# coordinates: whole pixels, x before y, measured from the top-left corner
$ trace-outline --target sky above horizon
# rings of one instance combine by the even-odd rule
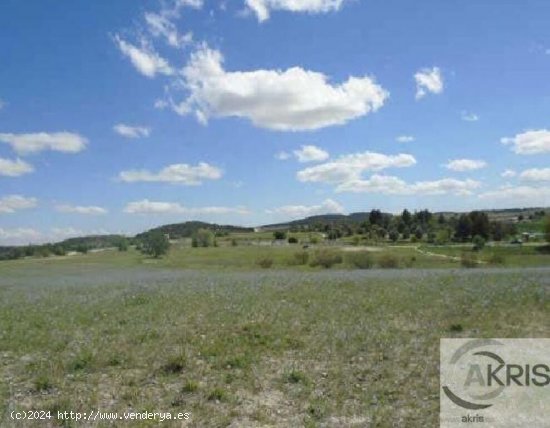
[[[100,233],[133,234],[158,225],[191,220],[250,226],[279,222],[325,213],[349,213],[377,208],[390,212],[428,208],[433,211],[550,206],[550,2],[542,0],[526,0],[522,2],[437,0],[410,2],[391,0],[204,0],[32,1],[3,0],[0,7],[0,245],[62,240],[66,237]]]

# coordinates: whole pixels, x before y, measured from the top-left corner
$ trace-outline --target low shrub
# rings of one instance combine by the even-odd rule
[[[295,237],[289,237],[288,239],[288,243],[291,244],[296,244],[298,243],[298,239]]]
[[[356,268],[361,269],[368,269],[373,268],[374,262],[369,252],[363,251],[358,251],[356,252],[351,252],[346,255],[346,262]]]
[[[488,262],[493,265],[504,265],[506,262],[505,257],[502,255],[493,253],[489,258]]]
[[[309,253],[306,251],[299,251],[295,253],[294,253],[293,257],[290,261],[291,266],[292,265],[305,265],[308,263],[309,259]]]
[[[397,257],[393,255],[389,254],[383,254],[378,261],[379,266],[382,268],[398,268],[399,266],[399,261]]]
[[[342,256],[339,251],[332,249],[324,248],[316,251],[314,257],[314,259],[310,262],[310,266],[314,267],[321,266],[327,269],[332,267],[333,265],[342,263],[343,261]]]
[[[477,258],[474,254],[465,252],[463,254],[462,252],[460,263],[461,261],[461,266],[467,268],[474,268],[478,266],[478,262]]]
[[[258,264],[261,268],[266,269],[271,268],[274,262],[274,261],[271,257],[267,256],[266,256],[259,258],[257,261],[257,266]]]

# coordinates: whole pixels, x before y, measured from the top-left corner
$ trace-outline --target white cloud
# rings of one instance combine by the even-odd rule
[[[430,68],[432,69],[426,68],[422,69],[415,74],[414,76],[417,86],[416,99],[420,99],[429,93],[438,94],[443,91],[444,85],[440,69],[437,67]]]
[[[415,141],[415,137],[410,135],[401,135],[396,138],[396,141],[400,143],[406,143]]]
[[[73,237],[96,235],[102,235],[112,233],[103,229],[85,231],[69,227],[55,227],[46,232],[42,232],[33,228],[19,227],[20,228],[6,229],[0,228],[0,245],[18,245],[37,244],[51,242],[58,242],[65,239]]]
[[[176,8],[189,7],[197,9],[199,9],[203,7],[204,1],[202,0],[175,0],[175,6]]]
[[[394,176],[388,176],[375,174],[366,180],[361,179],[351,180],[340,184],[336,189],[337,192],[369,193],[378,193],[392,195],[417,195],[421,194],[428,195],[435,195],[452,194],[465,196],[470,194],[481,185],[479,182],[472,180],[459,180],[448,178],[432,181],[420,181],[413,183],[407,183],[403,180]]]
[[[288,205],[265,211],[269,214],[277,214],[292,218],[301,218],[316,215],[340,213],[344,212],[344,207],[332,199],[328,199],[318,205],[307,206],[303,205]]]
[[[367,171],[380,171],[387,168],[395,168],[408,167],[416,164],[415,158],[409,154],[387,155],[378,153],[368,152],[341,156],[335,160],[301,170],[297,174],[298,181],[307,182],[341,183],[353,180],[360,180],[361,174]]]
[[[490,202],[492,207],[506,207],[510,208],[515,207],[525,207],[529,206],[536,207],[544,207],[550,205],[550,186],[525,186],[503,186],[498,189],[480,194],[479,198]]]
[[[479,116],[473,113],[469,113],[465,111],[462,111],[461,114],[461,118],[463,121],[474,122],[479,121]]]
[[[502,138],[500,143],[507,145],[511,144],[513,147],[512,149],[515,153],[525,155],[542,153],[546,153],[550,152],[550,130],[542,129],[540,130],[530,130],[510,138]]]
[[[241,206],[235,207],[209,206],[211,207],[186,207],[178,203],[149,201],[147,198],[143,200],[129,203],[125,207],[124,212],[132,214],[176,214],[199,215],[233,214],[246,215],[251,213],[246,208]]]
[[[124,124],[118,124],[113,127],[114,131],[120,135],[127,138],[140,138],[149,137],[151,129],[146,127],[140,126],[132,126]]]
[[[516,176],[517,175],[516,171],[509,169],[507,169],[501,173],[501,177],[506,178],[511,178]]]
[[[0,133],[0,141],[9,144],[19,154],[24,155],[49,150],[67,153],[76,153],[84,150],[87,144],[87,139],[78,134],[67,132],[48,133],[42,132],[40,133],[17,134],[7,133]]]
[[[443,165],[448,169],[455,171],[462,172],[476,170],[484,168],[488,165],[484,160],[462,159],[457,159],[455,160],[450,160],[447,164]]]
[[[29,198],[19,195],[10,195],[0,198],[0,214],[4,214],[6,213],[10,214],[20,210],[33,208],[37,206],[37,198]]]
[[[0,158],[0,176],[16,177],[33,172],[34,170],[33,166],[26,162],[19,159],[13,160],[2,158]]]
[[[523,171],[520,175],[520,179],[527,181],[550,181],[550,168],[534,168]]]
[[[167,14],[163,13],[157,13],[147,12],[144,17],[150,32],[154,37],[163,37],[168,45],[177,48],[183,47],[191,43],[193,39],[193,35],[191,31],[184,34],[179,33],[176,26]]]
[[[246,118],[259,127],[282,131],[295,131],[312,130],[334,125],[341,125],[353,119],[364,116],[381,108],[389,94],[370,77],[351,77],[340,85],[331,85],[324,74],[295,67],[285,70],[264,70],[229,72],[223,69],[223,58],[220,52],[203,45],[200,49],[193,53],[190,60],[183,70],[184,84],[189,92],[188,99],[173,107],[178,114],[185,115],[194,112],[200,122],[206,123],[209,117],[235,117]]]
[[[190,186],[202,184],[203,180],[215,180],[221,178],[223,173],[221,169],[201,161],[198,165],[194,166],[187,164],[176,164],[170,165],[164,168],[157,173],[146,170],[133,170],[123,171],[119,174],[119,178],[123,181],[128,182],[165,182],[175,184],[181,184]]]
[[[346,0],[245,0],[246,6],[256,14],[258,20],[262,22],[269,19],[271,10],[277,10],[293,12],[310,13],[326,13],[339,10]]]
[[[0,110],[6,105],[5,100],[4,102],[1,98],[0,100]]]
[[[329,153],[326,151],[316,146],[312,145],[303,145],[300,149],[293,152],[299,162],[305,163],[310,162],[316,162],[323,161],[329,158]]]
[[[41,240],[42,234],[34,229],[30,228],[23,228],[5,229],[0,227],[0,245],[20,245],[37,242]]]
[[[88,215],[102,215],[107,213],[108,211],[104,208],[96,206],[76,206],[65,204],[56,206],[56,211],[64,213],[74,213]]]
[[[140,48],[125,41],[116,34],[115,39],[117,45],[123,54],[128,57],[134,66],[139,72],[147,77],[152,78],[158,74],[167,75],[169,76],[174,74],[174,70],[166,60],[158,55],[146,40],[142,38]]]
[[[275,154],[275,158],[279,160],[288,160],[291,156],[288,152],[282,151],[279,152]]]

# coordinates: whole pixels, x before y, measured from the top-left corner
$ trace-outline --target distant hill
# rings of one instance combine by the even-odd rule
[[[76,251],[80,248],[85,247],[89,249],[97,249],[113,247],[117,246],[121,239],[125,238],[121,235],[93,235],[89,236],[70,238],[57,243],[57,245],[61,245],[67,251]]]
[[[311,216],[301,219],[288,222],[266,225],[256,228],[256,230],[267,231],[289,229],[295,228],[310,227],[321,224],[337,225],[356,224],[362,223],[368,220],[369,216],[369,212],[356,212],[348,215],[340,214],[330,214]],[[498,220],[504,222],[515,222],[521,217],[526,219],[538,212],[543,211],[550,214],[550,208],[540,208],[520,208],[502,209],[480,210],[479,211],[487,213],[491,220]],[[437,216],[442,214],[447,218],[463,214],[463,212],[455,212],[447,211],[445,212],[434,212],[433,215]]]
[[[368,212],[358,212],[347,215],[341,214],[330,214],[310,216],[303,219],[282,223],[265,225],[255,229],[259,230],[266,231],[285,229],[290,229],[296,227],[312,226],[320,224],[340,225],[361,223],[368,220],[369,214]]]
[[[190,237],[199,229],[207,229],[219,234],[241,232],[254,232],[253,228],[225,225],[221,225],[197,221],[190,221],[188,222],[165,225],[155,228],[139,234],[134,238],[139,239],[148,233],[156,231],[159,231],[165,234],[168,234],[171,239],[176,239]]]

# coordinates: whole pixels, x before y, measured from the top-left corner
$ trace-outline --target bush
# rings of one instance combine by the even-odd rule
[[[118,241],[117,245],[118,251],[123,252],[128,250],[128,241],[126,238],[122,238]]]
[[[380,257],[378,263],[381,268],[398,268],[399,266],[399,262],[398,258],[393,255],[389,254],[385,254]]]
[[[368,269],[372,268],[374,263],[372,257],[368,252],[364,251],[358,252],[351,252],[346,255],[346,262],[356,268],[361,269]]]
[[[477,258],[474,254],[465,252],[461,254],[461,266],[467,268],[474,268],[478,266],[478,262]]]
[[[298,239],[295,237],[289,237],[288,239],[288,243],[291,244],[296,244],[298,243]]]
[[[479,251],[483,249],[485,245],[485,240],[482,236],[478,235],[476,235],[473,239],[473,250],[475,251]]]
[[[297,265],[305,265],[308,263],[309,259],[309,253],[306,251],[299,251],[293,254],[292,264]]]
[[[166,235],[160,231],[154,231],[146,234],[142,239],[141,246],[141,250],[143,253],[157,258],[167,253],[170,247],[170,243]]]
[[[266,256],[259,258],[257,261],[257,263],[261,268],[266,269],[271,268],[274,262],[272,258],[268,256]]]
[[[210,230],[202,228],[196,231],[192,238],[192,247],[207,247],[216,246],[214,233]]]
[[[310,264],[311,267],[321,266],[325,268],[331,268],[333,265],[342,263],[343,260],[341,255],[338,251],[331,249],[325,248],[316,251],[314,258]]]
[[[504,255],[493,253],[490,257],[488,261],[490,264],[495,265],[504,265],[506,262]]]
[[[284,231],[276,231],[272,233],[275,240],[282,240],[286,239],[286,232]]]
[[[231,246],[235,247],[238,246],[238,242],[237,239],[233,238],[231,240]]]

